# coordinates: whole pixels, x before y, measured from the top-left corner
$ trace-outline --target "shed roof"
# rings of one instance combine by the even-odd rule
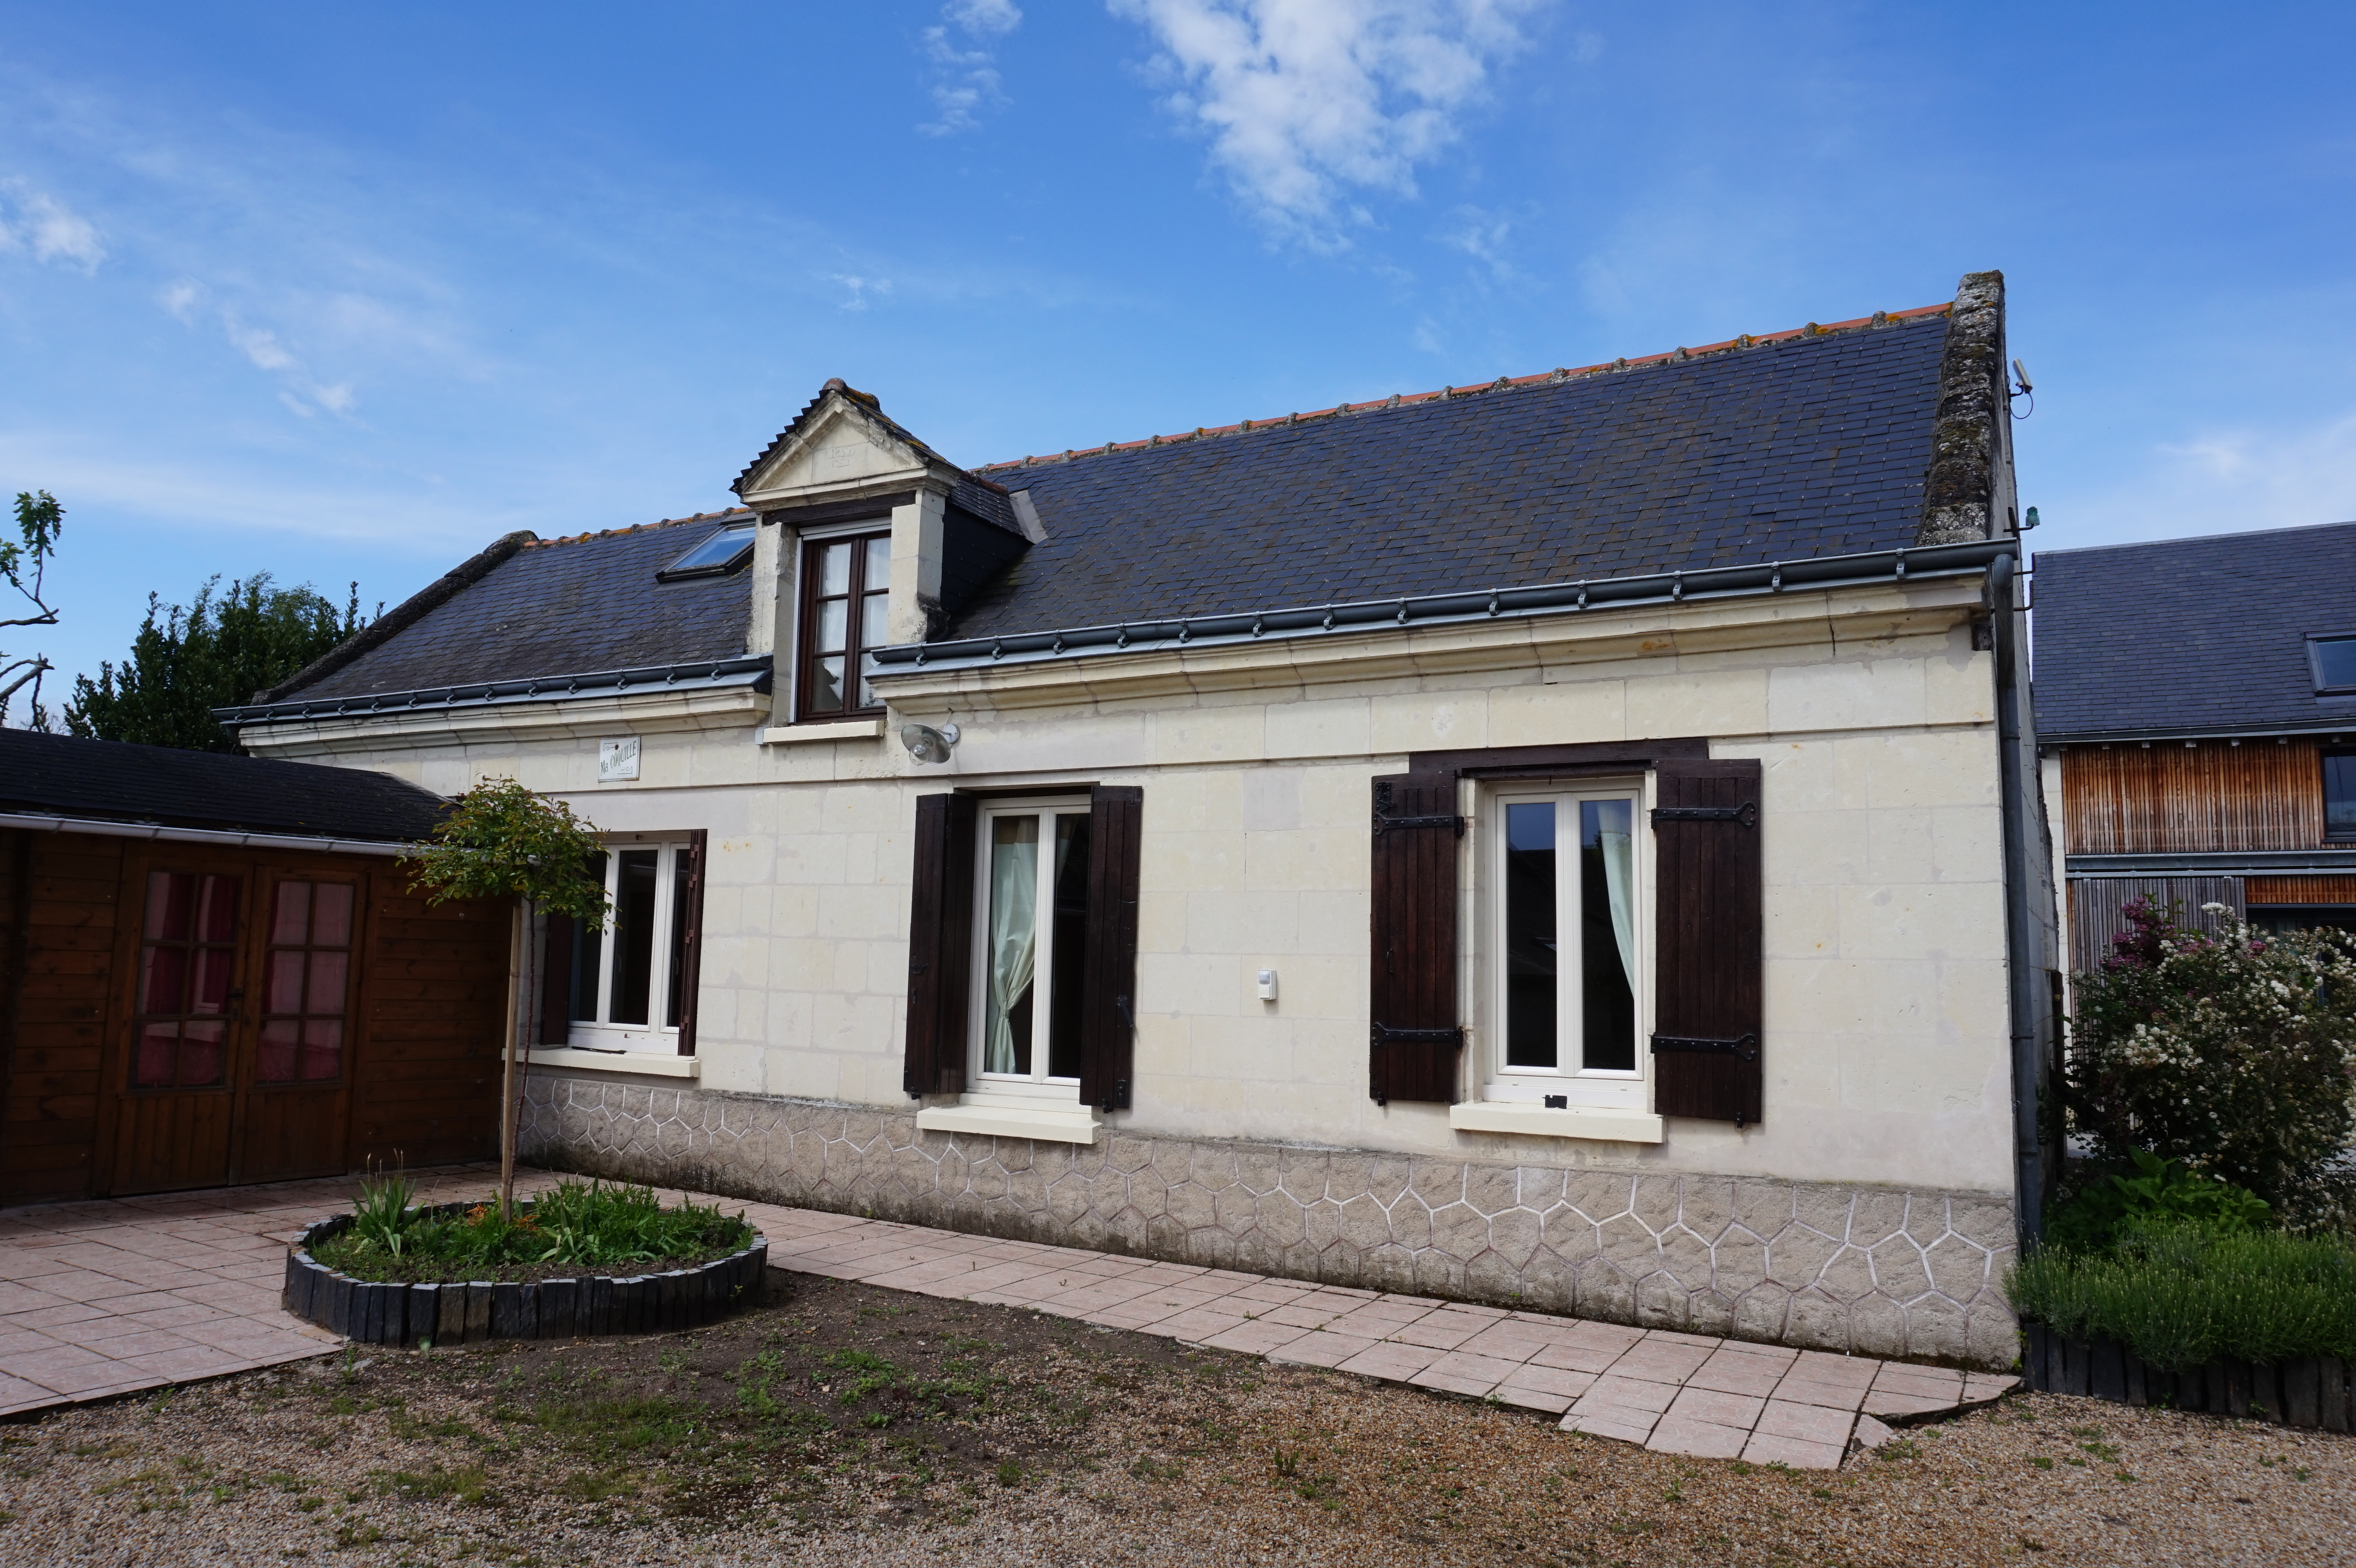
[[[385,842],[417,841],[432,829],[447,804],[442,797],[408,783],[369,771],[36,733],[20,730],[0,730],[0,811],[181,827]]]
[[[2356,698],[2317,697],[2305,643],[2310,634],[2356,633],[2356,522],[2036,553],[2034,564],[2034,695],[2040,741],[2356,729]]]

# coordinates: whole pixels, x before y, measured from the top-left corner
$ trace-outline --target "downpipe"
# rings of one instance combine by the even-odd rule
[[[2044,1174],[2040,1136],[2043,1065],[2039,1026],[2045,1014],[2035,937],[2038,929],[2029,871],[2037,847],[2023,756],[2022,713],[2029,698],[2022,676],[2015,593],[2015,556],[2006,552],[1989,563],[1986,587],[1995,662],[2005,900],[2017,1223],[2019,1242],[2024,1253],[2040,1239]]]

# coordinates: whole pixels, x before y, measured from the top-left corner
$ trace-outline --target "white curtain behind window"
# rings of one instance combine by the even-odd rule
[[[985,1041],[984,1071],[1010,1074],[1020,1070],[1010,1017],[1011,1010],[1032,982],[1035,965],[1037,850],[1037,818],[1001,818],[994,827],[991,869],[990,925],[988,934],[990,1018]]]
[[[1633,849],[1627,805],[1608,802],[1600,815],[1600,840],[1612,926],[1622,965],[1633,997],[1637,989],[1633,944]]]

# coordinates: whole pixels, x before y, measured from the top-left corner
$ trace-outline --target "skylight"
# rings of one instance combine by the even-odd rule
[[[2315,688],[2319,695],[2356,694],[2356,635],[2309,636],[2308,648]]]
[[[737,571],[750,560],[755,541],[755,525],[749,522],[717,529],[658,573],[658,581],[666,581],[725,575]]]

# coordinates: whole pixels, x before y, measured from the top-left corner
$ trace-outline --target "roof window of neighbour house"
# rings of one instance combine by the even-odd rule
[[[2315,688],[2319,695],[2339,695],[2356,694],[2356,635],[2309,636],[2308,650]]]
[[[741,568],[749,560],[755,546],[755,525],[749,522],[718,529],[656,574],[659,582],[727,575]]]

